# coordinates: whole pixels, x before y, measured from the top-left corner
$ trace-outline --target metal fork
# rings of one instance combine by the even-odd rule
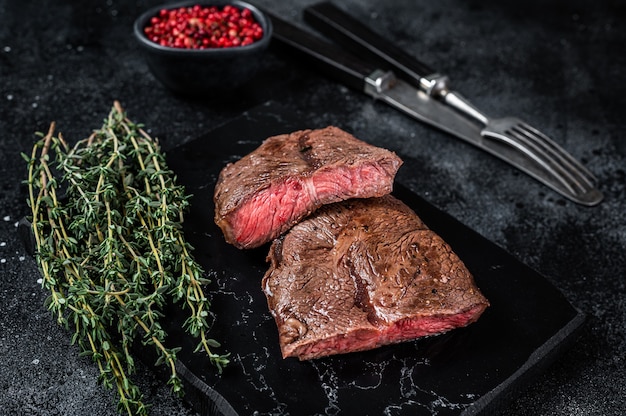
[[[435,123],[431,120],[424,120],[446,130],[503,159],[577,203],[590,206],[598,204],[603,198],[602,193],[594,187],[596,179],[592,173],[553,140],[535,128],[514,117],[491,119],[471,104],[457,92],[450,89],[448,78],[441,75],[371,30],[366,26],[329,2],[323,2],[307,7],[304,16],[306,21],[333,40],[356,55],[369,57],[383,68],[391,69],[426,95],[452,109],[480,126],[475,136],[471,134],[460,134],[454,129],[448,129],[441,123]],[[465,127],[466,132],[473,129]]]
[[[529,124],[516,117],[489,118],[458,93],[449,89],[447,77],[436,75],[423,81],[431,86],[428,90],[429,94],[441,99],[448,105],[463,114],[470,117],[485,127],[480,131],[481,136],[500,141],[522,153],[552,175],[557,181],[571,193],[578,202],[587,205],[594,205],[602,201],[602,194],[595,188],[596,178],[589,170],[549,137]],[[537,177],[536,170],[529,165],[522,164],[519,168],[532,176]]]

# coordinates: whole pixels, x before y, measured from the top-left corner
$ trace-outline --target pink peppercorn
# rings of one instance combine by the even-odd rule
[[[144,29],[145,34],[151,41],[163,46],[188,49],[224,48],[248,45],[263,37],[263,29],[254,17],[253,13],[247,8],[240,9],[229,5],[220,8],[216,6],[202,6],[197,5],[190,7],[183,7],[175,9],[163,9],[155,16],[150,19],[149,23]]]

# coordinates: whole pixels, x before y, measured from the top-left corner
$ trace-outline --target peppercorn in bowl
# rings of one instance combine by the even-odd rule
[[[186,95],[195,95],[210,94],[235,89],[244,85],[253,78],[259,68],[262,57],[270,42],[272,30],[271,22],[267,15],[250,3],[237,0],[225,2],[215,0],[206,2],[198,1],[187,1],[162,5],[151,8],[136,19],[134,26],[134,34],[145,57],[148,66],[154,77],[172,91]]]

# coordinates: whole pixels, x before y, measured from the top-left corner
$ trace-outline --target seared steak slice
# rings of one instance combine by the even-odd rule
[[[275,238],[322,205],[350,198],[361,198],[385,195],[391,191],[395,175],[402,162],[395,154],[387,150],[370,145],[335,127],[329,127],[319,130],[305,130],[268,138],[256,150],[234,163],[228,165],[221,171],[215,190],[215,222],[223,231],[226,241],[240,248],[250,248],[259,246]]]
[[[448,244],[426,226],[410,208],[390,194],[380,198],[345,201],[323,207],[310,217],[295,226],[283,236],[273,242],[267,258],[272,263],[261,283],[277,325],[283,357],[297,357],[302,360],[336,354],[370,349],[383,345],[441,333],[475,322],[489,304],[474,283],[473,277]]]

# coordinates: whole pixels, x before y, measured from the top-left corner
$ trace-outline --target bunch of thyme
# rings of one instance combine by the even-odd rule
[[[29,205],[32,211],[31,222],[36,244],[36,259],[43,277],[43,285],[50,293],[46,303],[61,325],[74,329],[72,343],[77,343],[83,355],[90,356],[99,368],[101,383],[110,388],[116,387],[119,395],[118,412],[145,415],[148,410],[140,391],[130,378],[135,368],[130,346],[139,338],[144,345],[153,345],[158,355],[157,364],[166,364],[172,372],[168,382],[174,392],[182,394],[182,384],[175,367],[176,355],[180,349],[165,346],[166,334],[159,322],[162,308],[167,301],[180,302],[189,313],[183,328],[199,341],[196,351],[203,350],[220,372],[228,362],[227,356],[212,352],[220,344],[207,336],[210,325],[209,301],[203,292],[203,285],[208,284],[201,267],[191,256],[192,247],[185,241],[182,229],[183,213],[190,203],[183,187],[175,183],[175,176],[167,167],[164,155],[156,141],[126,117],[119,103],[115,102],[101,129],[70,147],[61,134],[54,136],[54,122],[46,135],[39,133],[31,155],[23,155],[28,164]]]

